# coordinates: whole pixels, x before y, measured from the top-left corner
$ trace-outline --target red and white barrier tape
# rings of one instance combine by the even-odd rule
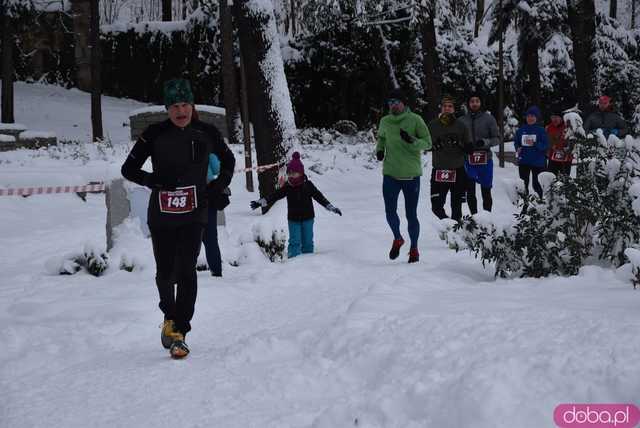
[[[37,194],[51,194],[68,193],[91,192],[97,192],[104,191],[106,187],[104,183],[98,183],[94,184],[77,186],[52,186],[32,187],[0,189],[0,196],[25,196]],[[262,172],[274,168],[279,167],[281,163],[275,163],[273,164],[265,165],[249,168],[244,168],[234,171],[237,173],[252,171]]]
[[[259,166],[247,168],[243,168],[235,170],[236,173],[239,173],[253,171],[261,172],[274,168],[278,167],[283,164],[278,163],[275,163],[271,164]]]
[[[0,196],[24,196],[36,194],[49,194],[68,193],[91,192],[99,192],[105,190],[105,183],[97,183],[93,184],[76,186],[59,186],[37,187],[12,188],[4,189],[0,189]]]

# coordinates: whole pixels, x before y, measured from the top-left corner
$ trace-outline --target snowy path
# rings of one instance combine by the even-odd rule
[[[72,276],[52,276],[45,272],[45,259],[81,249],[87,241],[104,247],[104,201],[101,195],[90,195],[86,204],[73,195],[0,199],[0,339],[4,345],[0,361],[0,427],[331,427],[553,427],[553,408],[562,402],[637,402],[640,395],[640,296],[616,271],[589,266],[578,277],[535,280],[494,281],[492,274],[466,253],[455,254],[438,240],[428,202],[428,183],[423,178],[419,211],[422,227],[420,264],[407,265],[405,253],[394,263],[385,258],[391,238],[384,218],[379,171],[366,169],[340,152],[319,149],[312,152],[305,166],[338,156],[337,166],[323,175],[310,174],[323,193],[345,212],[341,218],[317,208],[316,254],[281,263],[250,259],[239,267],[226,266],[222,280],[201,274],[193,330],[187,338],[193,352],[185,361],[172,361],[159,342],[161,315],[158,309],[150,244],[143,242],[137,255],[146,269],[132,273],[115,270],[98,279],[83,273]],[[251,197],[236,179],[232,203],[227,212],[231,237],[224,241],[223,252],[230,254],[233,240],[260,221],[282,222],[283,202],[264,218],[246,208]],[[33,179],[40,167],[55,161],[15,154],[0,157],[11,161],[0,166],[0,184]],[[85,177],[113,169],[122,159],[116,158],[81,165],[65,159],[57,161],[62,172]],[[503,190],[516,171],[499,171],[495,210],[508,216],[509,204]]]

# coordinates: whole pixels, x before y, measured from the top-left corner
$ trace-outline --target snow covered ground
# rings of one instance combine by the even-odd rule
[[[285,226],[285,205],[282,201],[265,217],[249,210],[249,201],[258,197],[243,190],[243,174],[236,177],[221,246],[226,260],[239,260],[238,268],[225,264],[222,280],[200,273],[198,302],[188,342],[193,352],[185,361],[172,361],[160,344],[160,322],[150,242],[134,234],[117,249],[135,259],[141,269],[130,273],[117,269],[117,254],[112,257],[113,268],[99,279],[82,272],[70,277],[49,274],[45,262],[88,245],[105,248],[105,196],[89,195],[86,203],[74,195],[0,197],[0,343],[0,427],[312,427],[316,428],[373,427],[553,427],[553,409],[560,403],[640,403],[640,292],[632,290],[627,272],[588,266],[577,277],[499,281],[467,253],[452,253],[437,236],[438,223],[430,212],[428,181],[423,177],[419,209],[421,262],[408,266],[405,253],[393,263],[386,257],[392,238],[384,218],[380,166],[371,161],[371,146],[305,146],[303,161],[312,180],[345,215],[340,218],[318,207],[315,229],[317,253],[281,263],[269,263],[251,242],[252,227]],[[62,184],[76,185],[117,176],[128,147],[127,112],[144,106],[133,101],[104,99],[105,127],[115,146],[98,148],[81,145],[31,152],[0,153],[0,186]],[[17,84],[16,91],[16,120],[33,130],[57,132],[59,138],[84,139],[90,133],[89,94],[46,86]],[[495,215],[507,218],[513,210],[506,194],[517,182],[514,168],[496,171]]]

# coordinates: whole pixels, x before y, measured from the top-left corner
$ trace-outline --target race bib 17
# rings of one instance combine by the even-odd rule
[[[488,161],[488,153],[485,151],[475,151],[469,155],[469,164],[472,165],[486,165]]]
[[[187,213],[191,212],[197,208],[196,186],[190,186],[179,188],[173,191],[159,191],[159,201],[160,211],[164,213],[179,214]]]
[[[450,183],[455,183],[456,181],[456,170],[436,170],[435,175],[435,182]]]

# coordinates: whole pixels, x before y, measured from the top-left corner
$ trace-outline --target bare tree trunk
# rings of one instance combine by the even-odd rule
[[[242,132],[242,128],[238,95],[238,83],[233,51],[233,27],[232,12],[230,8],[227,4],[227,0],[219,0],[219,14],[222,41],[221,45],[223,88],[225,115],[227,125],[230,144],[239,144]],[[249,148],[245,147],[245,167],[249,169],[252,165],[250,139],[249,142]],[[252,173],[250,170],[246,172],[247,186],[248,191],[253,191],[253,182]],[[249,122],[247,119],[247,127]]]
[[[442,83],[439,60],[437,50],[437,43],[434,16],[435,18],[435,2],[432,2],[430,9],[423,18],[421,25],[422,41],[423,63],[423,72],[425,80],[425,90],[424,97],[427,102],[427,120],[430,120],[438,115],[438,107],[442,92]]]
[[[2,95],[1,104],[2,110],[1,123],[15,123],[14,112],[14,91],[13,84],[14,76],[13,49],[14,39],[12,29],[11,17],[9,16],[8,3],[6,0],[0,0],[0,17],[2,25]]]
[[[477,38],[479,34],[479,31],[481,26],[482,20],[484,13],[485,4],[485,0],[476,0],[476,14],[474,28],[474,37]]]
[[[78,88],[84,91],[91,91],[91,76],[90,51],[89,47],[90,43],[90,23],[91,17],[90,4],[89,0],[72,0],[71,4],[72,6],[73,27],[75,47],[75,57],[76,73]]]
[[[291,33],[292,36],[295,36],[297,30],[296,23],[296,19],[297,9],[296,0],[291,0],[291,13],[290,17]]]
[[[172,19],[172,0],[162,0],[162,21],[171,21]]]
[[[617,19],[617,0],[610,0],[610,7],[609,14],[611,18],[616,19]]]
[[[523,51],[524,57],[521,61],[524,61],[524,81],[526,85],[524,89],[527,96],[529,106],[530,105],[540,105],[540,100],[541,84],[539,62],[539,41],[536,39],[529,39],[524,42],[525,44]]]
[[[255,145],[258,164],[265,165],[285,162],[287,152],[294,143],[296,137],[293,113],[279,48],[275,18],[272,4],[257,3],[246,0],[235,0],[234,5],[237,16],[241,46],[241,53],[246,72],[250,101],[250,115],[255,134]],[[259,174],[259,190],[262,197],[275,191],[279,170],[273,168]]]
[[[571,30],[571,36],[573,43],[573,58],[576,72],[577,94],[579,106],[581,110],[586,112],[590,106],[593,98],[594,90],[593,72],[594,64],[592,55],[593,51],[593,42],[595,38],[596,29],[595,22],[595,6],[593,0],[571,0],[567,2],[568,4],[568,13],[569,23]]]
[[[393,64],[391,60],[388,44],[388,42],[380,25],[376,26],[381,40],[382,54],[383,58],[382,59],[387,69],[387,75],[389,79],[388,83],[390,88],[398,88],[399,84],[397,78]]]
[[[631,0],[631,25],[630,23],[631,29],[635,29],[636,25],[637,2],[637,1],[638,0]]]
[[[101,107],[101,61],[99,31],[99,0],[90,0],[91,11],[90,22],[90,46],[91,68],[91,114],[93,141],[103,140],[102,112]]]
[[[499,36],[498,63],[498,104],[497,121],[499,129],[500,140],[499,149],[499,166],[504,169],[505,165],[505,155],[504,132],[504,34],[502,31]],[[498,28],[502,29],[503,27],[502,18],[503,20],[502,14],[500,14]],[[499,9],[502,10],[502,0],[500,0]]]

